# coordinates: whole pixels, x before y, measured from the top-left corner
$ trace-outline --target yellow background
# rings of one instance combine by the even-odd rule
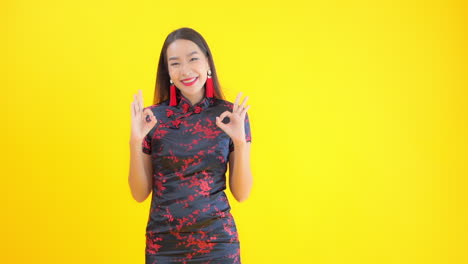
[[[227,190],[239,232],[243,264],[272,263],[409,263],[468,263],[467,243],[467,105],[467,13],[463,1],[297,1],[242,1],[221,3],[217,1],[17,1],[1,2],[2,37],[1,168],[1,263],[144,263],[145,230],[149,211],[150,199],[140,204],[132,199],[127,181],[129,164],[130,108],[133,94],[142,89],[146,107],[152,103],[157,62],[163,41],[172,30],[185,26],[192,27],[201,33],[209,43],[227,99],[233,101],[239,91],[249,96],[251,108],[253,188],[250,199],[238,204]]]

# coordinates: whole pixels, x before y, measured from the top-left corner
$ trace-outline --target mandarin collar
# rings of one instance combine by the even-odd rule
[[[194,105],[193,106],[189,99],[180,93],[177,94],[177,99],[179,103],[175,107],[182,111],[182,113],[192,112],[199,113],[203,110],[207,108],[211,105],[212,105],[214,101],[213,98],[207,98],[205,95],[202,100]]]
[[[213,105],[215,101],[214,98],[207,98],[205,95],[202,100],[194,105],[192,105],[189,99],[181,94],[177,92],[177,99],[179,103],[175,106],[172,106],[166,109],[166,116],[169,120],[164,126],[172,128],[179,128],[179,124],[183,121],[184,118],[194,114],[199,114],[205,109]]]

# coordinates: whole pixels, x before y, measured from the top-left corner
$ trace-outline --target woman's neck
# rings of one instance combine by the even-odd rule
[[[186,95],[182,93],[183,96],[187,98],[190,102],[192,106],[195,105],[203,100],[204,96],[204,94],[203,93],[192,95]]]

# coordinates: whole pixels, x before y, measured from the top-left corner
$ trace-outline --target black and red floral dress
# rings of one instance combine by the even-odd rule
[[[231,207],[225,194],[227,165],[230,152],[234,150],[233,142],[227,134],[216,125],[216,117],[227,110],[232,112],[233,104],[224,100],[204,97],[202,101],[194,105],[183,95],[177,94],[178,106],[169,106],[168,101],[147,107],[151,109],[158,121],[154,128],[147,134],[142,143],[142,152],[151,155],[153,170],[153,186],[151,206],[146,231],[146,264],[163,263],[240,263],[240,246],[235,221],[230,211]],[[246,141],[250,142],[251,138],[248,114],[245,120]]]

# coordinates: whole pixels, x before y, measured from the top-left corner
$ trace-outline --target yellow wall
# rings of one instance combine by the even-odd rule
[[[2,205],[0,263],[144,263],[145,230],[150,201],[139,204],[132,199],[127,182],[129,160],[130,104],[134,93],[141,88],[146,106],[151,104],[157,63],[163,40],[170,31],[183,26],[192,27],[204,35],[212,50],[220,79],[228,99],[232,101],[240,90],[250,97],[254,188],[247,202],[237,203],[228,192],[239,231],[243,264],[274,263],[362,264],[367,263],[468,263],[467,240],[467,101],[467,11],[462,1],[343,1],[240,1],[236,3],[215,1],[44,1],[8,1],[2,3],[2,75],[1,132],[2,144],[0,197]]]

